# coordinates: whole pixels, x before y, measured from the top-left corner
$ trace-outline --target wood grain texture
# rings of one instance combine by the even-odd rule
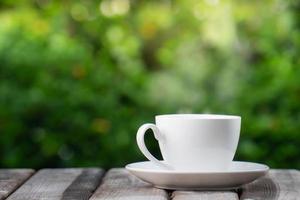
[[[47,200],[85,200],[89,198],[100,183],[103,174],[103,170],[95,168],[88,168],[86,169],[44,169],[39,171],[34,175],[24,184],[10,196],[9,196],[8,200]]]
[[[0,171],[0,200],[4,199],[16,189],[25,181],[34,173],[34,170],[30,169],[3,169],[1,170]]]
[[[212,192],[204,191],[174,191],[172,194],[171,199],[174,200],[238,200],[239,198],[237,193],[236,192],[228,191],[210,191]]]
[[[300,172],[296,170],[270,170],[267,175],[253,182],[242,187],[241,191],[241,195],[240,199],[244,200],[248,199],[259,200],[300,200]]]
[[[127,170],[123,169],[111,169],[106,175],[103,179],[103,181],[99,188],[96,191],[91,198],[91,200],[148,200],[164,200],[168,199],[168,193],[164,190],[159,189],[155,188],[151,185],[140,180],[131,174]]]

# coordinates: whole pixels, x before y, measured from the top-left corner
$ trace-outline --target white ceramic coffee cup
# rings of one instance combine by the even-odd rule
[[[201,114],[171,114],[169,115],[159,115],[155,117],[156,124],[145,124],[140,127],[137,133],[137,143],[141,151],[149,160],[166,169],[185,171],[221,171],[226,170],[229,168],[235,154],[238,143],[241,123],[241,116],[223,115]],[[152,129],[155,137],[158,140],[160,149],[164,160],[164,162],[157,160],[148,150],[145,145],[144,138],[144,134],[148,129]]]

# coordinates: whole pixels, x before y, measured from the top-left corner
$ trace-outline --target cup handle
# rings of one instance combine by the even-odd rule
[[[154,135],[156,140],[163,140],[162,134],[161,133],[155,124],[148,123],[143,125],[138,129],[136,137],[137,143],[139,148],[146,158],[157,165],[166,169],[172,169],[172,167],[167,164],[162,162],[157,159],[150,153],[145,144],[144,140],[144,136],[147,130],[150,129],[153,131]]]

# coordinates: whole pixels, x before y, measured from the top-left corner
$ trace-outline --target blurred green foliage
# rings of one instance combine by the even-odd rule
[[[120,166],[133,161],[145,160],[137,148],[135,137],[137,128],[144,122],[153,122],[155,114],[172,113],[215,113],[236,114],[242,116],[242,130],[236,160],[256,161],[266,163],[273,167],[300,168],[300,13],[300,1],[272,0],[265,1],[195,0],[156,1],[114,0],[94,1],[90,0],[74,1],[42,0],[1,0],[0,8],[0,167],[29,167],[100,166],[105,167]],[[160,154],[152,136],[149,146],[155,153]]]

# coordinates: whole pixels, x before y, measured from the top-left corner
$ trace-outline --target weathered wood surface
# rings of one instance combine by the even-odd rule
[[[2,200],[4,199],[16,189],[25,181],[34,173],[34,170],[28,169],[4,169],[0,170],[0,200]]]
[[[209,192],[203,191],[174,191],[171,197],[172,200],[238,200],[239,198],[237,193],[233,191],[213,191]]]
[[[240,199],[245,200],[300,200],[300,172],[296,170],[270,170],[269,174],[255,181],[240,188],[238,192],[232,191],[168,191],[155,188],[149,184],[142,181],[132,175],[124,169],[112,169],[107,172],[102,180],[103,174],[103,170],[96,168],[87,168],[85,169],[44,169],[39,171],[33,175],[34,171],[17,169],[13,170],[0,170],[0,200],[8,199],[9,200],[100,200],[119,200],[123,199],[144,200],[148,199],[157,200],[165,200],[169,199],[176,200],[207,200],[211,199],[216,200],[236,200]]]
[[[169,199],[167,191],[160,189],[154,188],[153,186],[142,181],[137,178],[124,169],[111,169],[106,175],[103,179],[103,181],[99,188],[96,191],[91,198],[91,200],[149,200],[165,200]]]
[[[101,169],[93,168],[89,168],[85,169],[44,169],[39,171],[34,175],[25,183],[21,187],[8,197],[8,200],[85,200],[89,198],[100,183],[103,172]]]
[[[244,200],[248,199],[259,200],[300,200],[300,172],[296,170],[270,170],[269,174],[253,182],[242,187],[241,191],[241,195],[240,199]]]

